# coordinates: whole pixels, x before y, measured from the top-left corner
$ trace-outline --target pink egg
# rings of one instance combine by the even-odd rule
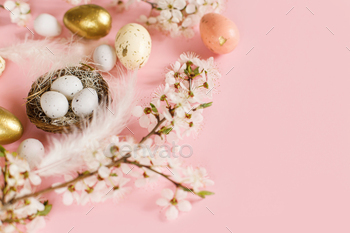
[[[213,52],[219,54],[226,54],[232,52],[236,47],[239,41],[240,35],[237,26],[229,19],[220,14],[214,13],[210,13],[203,16],[200,23],[200,27],[201,37],[205,45]]]

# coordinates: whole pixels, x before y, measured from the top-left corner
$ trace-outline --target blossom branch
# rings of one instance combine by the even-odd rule
[[[11,204],[13,204],[21,200],[24,200],[31,197],[35,197],[45,193],[50,192],[57,189],[63,188],[82,180],[95,175],[99,172],[98,171],[97,169],[96,171],[87,173],[79,174],[76,178],[72,180],[53,187],[49,187],[31,194],[26,195],[21,197],[15,198],[5,203],[5,206]],[[121,158],[107,165],[108,168],[114,167],[122,163],[126,163],[128,158],[132,156],[129,152],[128,154],[127,154]],[[150,132],[144,137],[142,139],[139,143],[140,144],[144,143],[147,139],[155,133],[159,127],[165,120],[165,118],[161,119],[163,120],[158,120],[158,124],[154,127],[152,131]]]
[[[145,165],[140,164],[140,163],[127,160],[123,163],[132,164],[140,168],[145,168],[149,170],[162,176],[172,183],[178,188],[180,188],[184,190],[184,191],[188,191],[200,197],[204,198],[204,196],[202,196],[194,192],[194,190],[189,188],[182,184],[173,180],[167,175],[152,168],[151,166]]]
[[[70,185],[87,178],[97,174],[99,170],[95,170],[97,171],[86,173],[80,174],[79,176],[72,180],[61,184],[56,186],[47,188],[31,194],[26,195],[21,197],[15,198],[11,200],[7,203],[5,204],[13,204],[21,200],[23,200],[31,197],[35,197],[42,194],[58,189],[69,186]],[[118,165],[127,160],[131,155],[130,152],[123,157],[107,165],[108,168],[113,167]]]

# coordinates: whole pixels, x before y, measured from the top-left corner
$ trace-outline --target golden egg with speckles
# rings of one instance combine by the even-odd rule
[[[87,5],[82,5],[74,7],[68,10],[65,14],[63,18],[63,22],[66,27],[73,33],[85,38],[90,39],[98,39],[106,36],[110,31],[112,24],[112,18],[108,11],[102,7],[97,5],[91,4],[85,4]]]
[[[12,113],[1,107],[0,108],[0,145],[9,144],[14,142],[20,139],[23,133],[23,127],[21,123],[17,117],[12,114]]]

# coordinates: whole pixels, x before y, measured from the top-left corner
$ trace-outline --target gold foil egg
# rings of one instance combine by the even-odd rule
[[[112,20],[111,16],[107,10],[97,5],[91,4],[85,4],[87,5],[82,5],[74,7],[68,10],[65,14],[63,18],[64,25],[72,32],[78,35],[88,39],[97,39],[101,38],[105,36],[109,33],[111,28]]]
[[[1,107],[0,108],[0,145],[8,144],[16,141],[20,139],[23,133],[23,127],[21,123],[17,117],[12,114],[12,113]]]

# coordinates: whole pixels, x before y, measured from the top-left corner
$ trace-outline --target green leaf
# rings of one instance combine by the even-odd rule
[[[205,103],[200,105],[197,109],[202,109],[207,108],[211,106],[212,106],[213,102],[208,102],[210,103]]]
[[[213,192],[202,190],[204,191],[197,192],[196,194],[201,197],[204,198],[209,195],[214,195],[214,193]]]
[[[152,109],[153,112],[158,113],[158,111],[154,104],[150,103],[150,105]]]
[[[36,213],[40,216],[45,216],[49,214],[52,208],[52,205],[51,204],[47,204],[46,206],[45,204],[45,209],[42,211],[38,211],[38,213]]]
[[[167,134],[166,135],[170,133],[173,129],[174,128],[171,127],[167,128],[163,128],[161,131],[161,133]]]
[[[0,145],[0,157],[5,157],[5,152],[6,152],[5,148]]]
[[[198,67],[193,71],[195,75],[198,75],[199,73],[199,67]]]

